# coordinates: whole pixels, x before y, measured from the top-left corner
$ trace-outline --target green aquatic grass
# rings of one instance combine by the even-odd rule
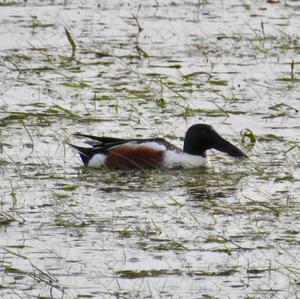
[[[79,81],[81,82],[67,82],[63,83],[63,86],[68,87],[74,89],[81,89],[86,88],[91,86],[87,83],[83,81]]]
[[[213,85],[219,85],[224,86],[228,85],[228,81],[224,80],[219,80],[213,79],[215,80],[211,79],[207,81],[209,83]]]
[[[217,272],[201,271],[196,271],[192,273],[190,273],[194,276],[212,276],[210,277],[219,276],[230,276],[240,272],[239,269],[229,269],[225,270],[221,270]]]
[[[158,245],[152,246],[153,250],[160,251],[165,251],[174,250],[178,251],[187,250],[187,248],[181,243],[174,240],[169,241],[171,242],[165,242]]]
[[[3,6],[1,7],[10,6],[16,6],[18,3],[14,1],[2,1],[4,2],[0,2],[0,7]]]
[[[70,44],[72,49],[72,56],[74,56],[77,46],[71,34],[67,28],[65,26],[64,30],[65,28],[65,33]]]
[[[78,187],[79,186],[71,185],[65,185],[61,187],[62,190],[67,191],[73,191],[77,189]]]
[[[56,104],[57,105],[54,105],[47,109],[46,112],[51,112],[49,113],[57,114],[58,112],[62,112],[68,116],[71,117],[76,117],[74,118],[79,117],[71,111],[71,110]]]
[[[0,226],[5,226],[10,224],[15,221],[17,220],[11,215],[7,213],[0,213]]]
[[[243,144],[247,143],[247,139],[249,143],[249,144],[253,146],[256,142],[257,138],[255,134],[249,129],[245,129],[241,131],[240,134],[242,138],[242,142]]]
[[[292,78],[286,77],[282,77],[277,79],[279,81],[287,82],[291,82],[293,83],[296,82],[294,83],[300,82],[300,78]]]
[[[295,74],[295,63],[293,59],[290,64],[290,77],[282,77],[277,79],[278,81],[289,82],[293,82],[291,83],[296,82],[294,83],[300,82],[300,78],[297,78]]]
[[[162,270],[151,269],[153,270],[141,270],[137,271],[131,270],[120,270],[115,273],[122,278],[129,278],[133,279],[134,278],[153,277],[157,277],[169,275],[180,275],[180,271],[178,270],[176,270],[172,271],[160,269]]]
[[[278,111],[291,110],[295,112],[298,112],[298,110],[291,106],[285,103],[277,103],[279,104],[275,104],[269,107],[270,110]]]

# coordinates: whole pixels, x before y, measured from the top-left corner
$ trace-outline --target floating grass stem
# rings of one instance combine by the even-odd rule
[[[294,60],[292,60],[291,65],[291,79],[294,79]]]
[[[76,48],[77,46],[71,34],[67,29],[65,26],[64,30],[65,28],[65,33],[70,44],[72,48],[72,56],[76,55],[75,54]]]
[[[11,194],[13,205],[13,207],[15,207],[17,203],[17,194],[13,186],[11,181],[10,180],[11,190]]]
[[[12,222],[16,220],[7,213],[2,213],[4,212],[0,213],[0,227],[3,226],[9,225]]]
[[[265,42],[266,35],[265,37],[264,23],[262,19],[261,23],[261,27],[263,39]]]
[[[139,5],[136,15],[132,15],[132,16],[136,23],[138,27],[138,32],[141,33],[139,32],[143,31],[143,29],[139,22],[139,18],[138,20],[140,9],[141,9],[141,5]]]
[[[125,269],[127,270],[121,270],[116,272],[116,274],[123,278],[127,278],[129,279],[136,278],[155,277],[168,274],[166,270],[158,270],[154,269],[148,270],[142,270],[138,271],[130,270]]]
[[[142,57],[146,58],[149,57],[149,54],[144,50],[137,44],[136,45],[136,49],[140,58]]]
[[[68,116],[73,117],[77,117],[77,115],[75,114],[70,110],[61,106],[56,104],[57,105],[53,105],[50,109],[51,113],[52,111],[56,111],[59,110],[65,112]]]
[[[298,78],[296,77],[294,72],[295,64],[294,60],[292,60],[290,64],[290,77],[282,77],[276,80],[280,81],[284,81],[299,82],[300,80],[300,78]]]
[[[31,146],[33,147],[34,142],[32,137],[26,125],[25,124],[24,120],[21,120],[21,122],[26,132],[29,137],[31,142]]]

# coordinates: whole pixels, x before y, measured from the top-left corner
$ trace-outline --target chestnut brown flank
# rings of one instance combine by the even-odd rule
[[[141,168],[141,169],[148,168],[154,168],[159,166],[163,159],[164,151],[158,149],[154,149],[149,146],[143,145],[136,145],[122,145],[110,150],[107,156],[105,163],[107,167],[116,169],[120,169]]]

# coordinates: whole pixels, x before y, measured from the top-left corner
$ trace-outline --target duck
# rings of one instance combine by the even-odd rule
[[[135,139],[127,139],[111,137],[101,137],[90,135],[77,133],[72,135],[79,137],[87,138],[85,142],[90,147],[83,147],[68,143],[72,147],[76,149],[83,163],[86,167],[97,168],[107,167],[106,168],[123,170],[130,169],[139,169],[164,168],[168,169],[179,168],[188,169],[200,167],[206,164],[206,151],[212,149],[225,153],[233,157],[242,158],[248,157],[243,151],[222,137],[209,124],[193,124],[186,132],[182,149],[162,138]]]

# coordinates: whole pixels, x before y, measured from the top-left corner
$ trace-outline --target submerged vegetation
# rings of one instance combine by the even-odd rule
[[[192,2],[134,1],[1,1],[0,86],[0,248],[1,298],[295,298],[299,297],[300,270],[299,255],[300,188],[299,171],[300,150],[298,129],[299,99],[299,4],[295,1],[198,1]],[[159,136],[170,140],[179,146],[184,133],[191,124],[201,122],[210,124],[236,144],[241,143],[250,158],[246,160],[235,160],[218,153],[209,153],[212,167],[182,171],[142,170],[132,172],[85,169],[65,142],[74,132],[125,137]]]

